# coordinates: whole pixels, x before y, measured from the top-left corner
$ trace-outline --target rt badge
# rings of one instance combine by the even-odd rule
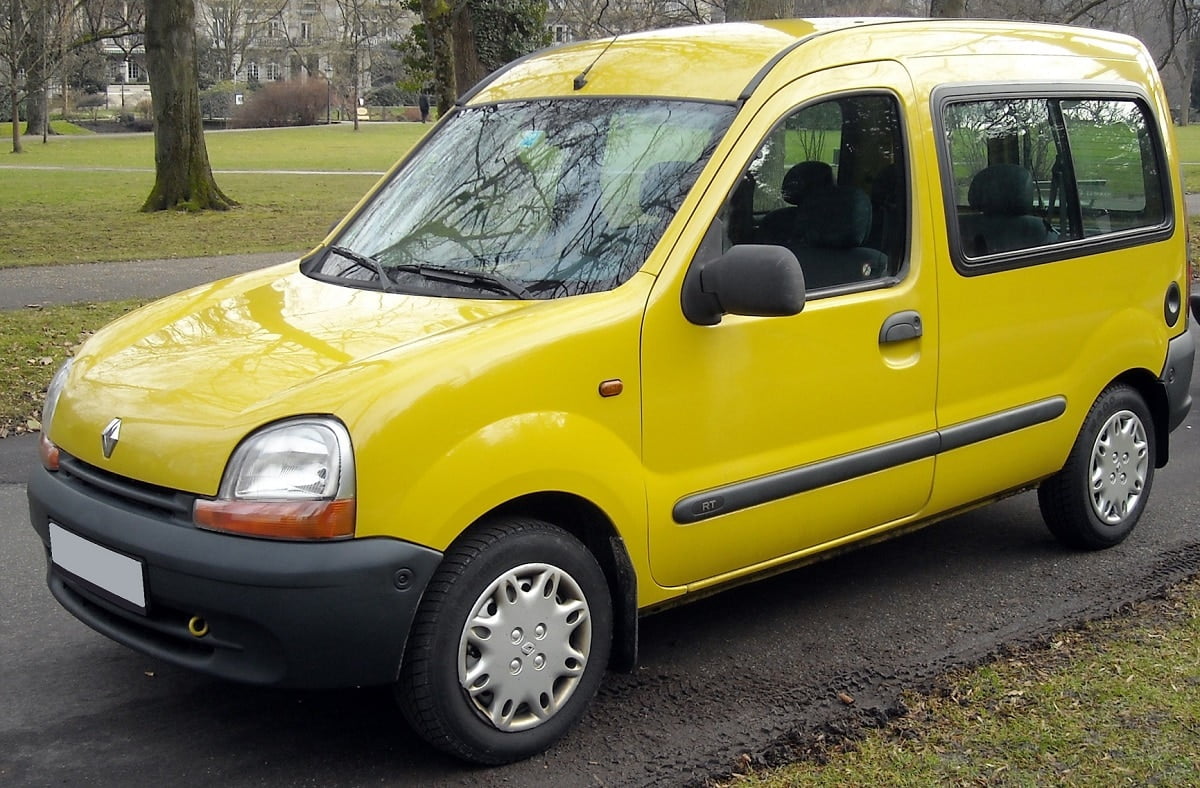
[[[120,438],[120,431],[122,423],[121,418],[114,418],[108,424],[101,433],[103,455],[106,459],[110,458]]]

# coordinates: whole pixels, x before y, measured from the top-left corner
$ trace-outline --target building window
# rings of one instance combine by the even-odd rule
[[[553,41],[556,43],[563,43],[571,40],[568,26],[561,24],[550,25]]]
[[[143,70],[137,62],[133,60],[130,60],[125,62],[127,63],[127,81],[133,83],[145,81],[145,75]]]
[[[260,72],[258,64],[255,62],[249,62],[246,67],[246,75],[248,81],[259,81],[260,77]]]
[[[303,41],[310,41],[312,38],[312,22],[305,20],[300,22],[300,39]]]
[[[276,63],[269,63],[266,67],[266,75],[267,79],[272,81],[281,79],[281,71],[279,65]]]
[[[280,18],[273,18],[268,21],[267,36],[269,38],[279,38],[282,34],[282,24]]]

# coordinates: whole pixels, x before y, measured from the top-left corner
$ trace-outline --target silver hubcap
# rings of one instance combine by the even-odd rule
[[[589,607],[581,588],[567,572],[548,564],[526,564],[513,569],[493,581],[475,602],[460,639],[458,666],[459,681],[478,714],[500,731],[518,731],[534,728],[552,717],[573,694],[585,670],[591,646],[591,623]]]
[[[1091,501],[1093,509],[1100,520],[1110,525],[1121,524],[1143,494],[1149,463],[1147,436],[1141,420],[1132,411],[1122,410],[1112,415],[1100,430],[1093,448],[1091,467]]]

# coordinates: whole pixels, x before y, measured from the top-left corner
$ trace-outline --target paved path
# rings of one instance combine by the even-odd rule
[[[106,301],[130,298],[155,298],[232,275],[298,258],[303,252],[267,253],[216,257],[0,268],[0,311],[57,304]]]

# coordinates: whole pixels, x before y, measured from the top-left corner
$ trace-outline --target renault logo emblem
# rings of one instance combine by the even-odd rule
[[[120,438],[120,432],[122,421],[120,418],[114,418],[108,424],[101,433],[103,454],[106,459],[110,458]]]

